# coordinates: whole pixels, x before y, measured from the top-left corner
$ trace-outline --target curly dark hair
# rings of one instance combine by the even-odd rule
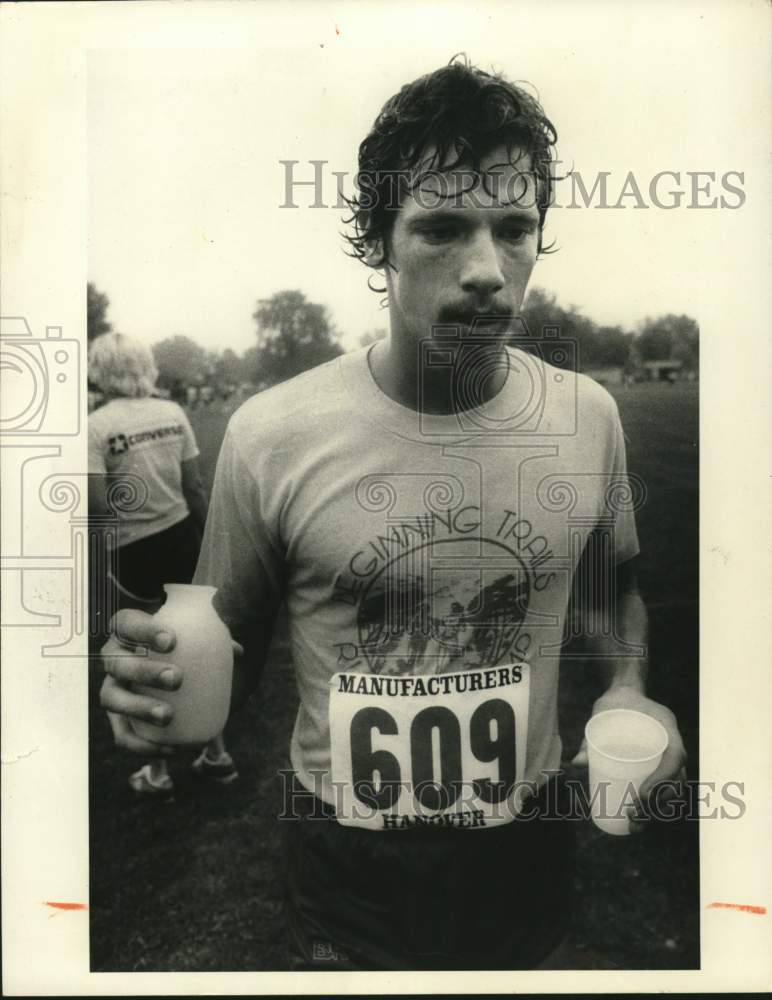
[[[463,53],[452,58],[449,64],[406,85],[386,102],[359,148],[358,194],[347,201],[353,215],[344,222],[353,226],[353,234],[344,234],[352,255],[374,269],[388,265],[388,239],[404,194],[420,185],[427,174],[466,169],[479,175],[481,160],[496,147],[506,146],[509,163],[513,163],[513,155],[528,154],[536,182],[539,229],[538,253],[544,254],[552,248],[542,246],[542,232],[554,180],[550,168],[555,159],[556,130],[545,114],[538,99],[500,75],[488,73],[470,64]],[[379,241],[383,251],[377,259],[371,258],[372,248]]]

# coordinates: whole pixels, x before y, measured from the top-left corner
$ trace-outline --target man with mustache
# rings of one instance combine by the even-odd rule
[[[287,848],[291,969],[535,968],[553,963],[571,917],[574,823],[545,818],[561,795],[557,703],[558,663],[572,584],[582,551],[609,557],[598,571],[615,584],[579,597],[607,595],[597,612],[613,623],[590,638],[593,655],[603,657],[609,689],[593,708],[628,707],[654,715],[668,728],[669,747],[646,788],[681,773],[685,752],[672,713],[645,697],[647,612],[636,590],[632,561],[638,550],[633,510],[610,500],[614,488],[627,486],[624,441],[614,400],[595,383],[517,348],[512,333],[541,244],[552,187],[555,131],[535,98],[505,79],[457,61],[407,85],[386,103],[359,150],[361,193],[352,203],[351,251],[384,280],[390,319],[390,338],[319,367],[248,401],[231,419],[220,454],[196,581],[219,587],[215,604],[238,645],[234,707],[255,688],[279,604],[286,600],[300,703],[290,749],[293,778],[282,824]],[[130,720],[164,712],[162,664],[153,665],[152,650],[174,645],[146,615],[126,613],[103,652],[107,674],[101,695],[119,745],[145,754],[151,748],[131,730]],[[556,502],[555,484],[567,482],[575,501],[570,510]],[[136,665],[121,652],[133,641],[152,651]],[[158,700],[130,692],[141,671],[142,683],[158,686]],[[177,670],[165,684],[180,686]]]

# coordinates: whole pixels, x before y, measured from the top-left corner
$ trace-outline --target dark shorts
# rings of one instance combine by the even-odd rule
[[[150,602],[163,600],[163,583],[191,583],[195,571],[200,545],[200,538],[192,518],[188,517],[165,530],[124,546],[112,554],[111,572],[117,582],[120,592],[119,598],[129,599],[133,597]]]
[[[282,820],[287,868],[287,912],[289,936],[289,967],[294,970],[370,970],[533,969],[558,946],[567,933],[572,911],[574,862],[574,824],[564,819],[524,819],[486,830],[424,828],[383,833],[343,826],[332,818],[309,818],[314,807],[301,797],[302,818]],[[565,794],[554,778],[535,798],[542,812],[550,796]]]

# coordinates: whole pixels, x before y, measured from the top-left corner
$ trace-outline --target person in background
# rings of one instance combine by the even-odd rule
[[[119,608],[138,608],[153,614],[164,601],[163,583],[191,583],[194,574],[207,514],[207,501],[201,480],[196,439],[186,414],[176,402],[152,396],[158,375],[151,352],[143,343],[117,332],[97,336],[89,350],[89,379],[104,396],[104,404],[89,414],[88,429],[89,461],[89,512],[92,516],[112,513],[107,491],[111,483],[123,480],[125,496],[135,497],[136,502],[123,503],[109,569]],[[239,776],[221,735],[207,745],[193,764],[195,772],[227,785]],[[136,793],[169,799],[174,791],[166,760],[158,756],[130,776],[129,784]]]

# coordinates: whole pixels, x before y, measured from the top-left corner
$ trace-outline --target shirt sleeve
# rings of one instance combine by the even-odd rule
[[[637,555],[640,550],[635,518],[635,511],[641,504],[644,498],[640,481],[628,474],[624,433],[616,404],[614,403],[611,468],[609,487],[606,492],[606,503],[608,511],[613,515],[614,527],[614,556],[616,564],[625,562]]]
[[[185,461],[199,456],[200,453],[194,433],[188,418],[184,410],[179,406],[180,422],[183,429],[183,447],[181,460]]]
[[[235,639],[245,646],[271,629],[283,597],[283,555],[275,530],[263,515],[260,486],[240,455],[230,429],[225,436],[218,460],[198,564],[193,582],[217,587],[214,605]]]
[[[107,474],[107,469],[103,448],[102,436],[92,420],[88,421],[88,472],[91,474]]]

